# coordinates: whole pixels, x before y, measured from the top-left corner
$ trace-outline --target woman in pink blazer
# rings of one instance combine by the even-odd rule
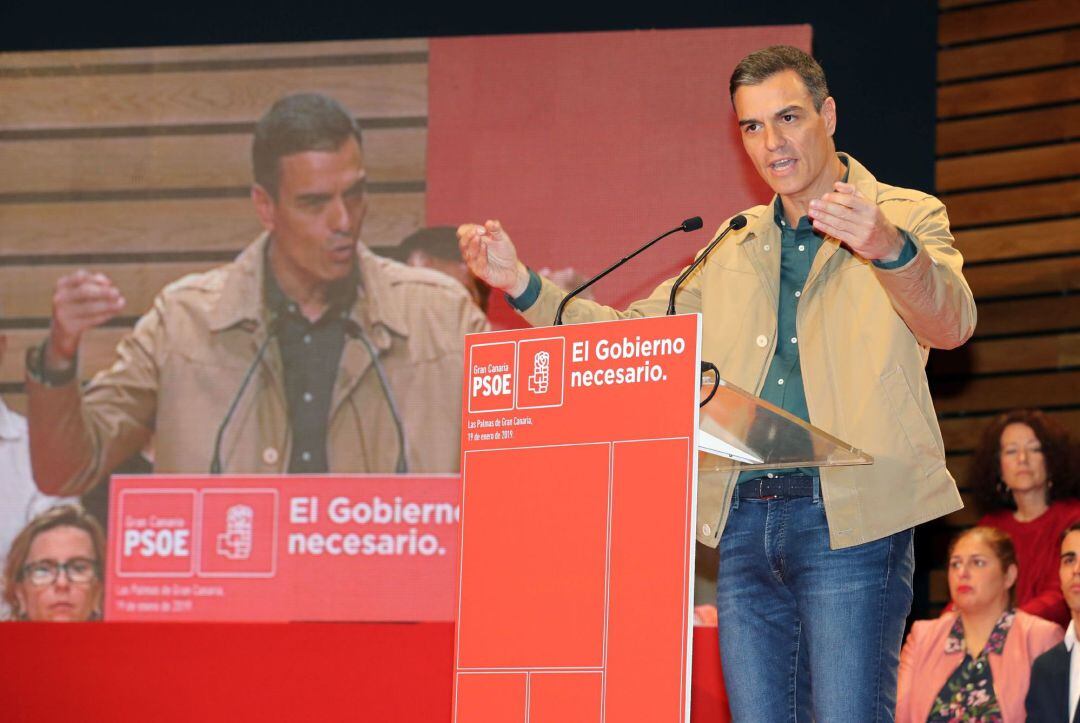
[[[949,547],[948,580],[954,609],[937,619],[915,622],[901,652],[897,701],[897,723],[976,721],[1024,722],[1024,703],[1033,659],[1062,640],[1064,633],[1058,625],[1012,608],[1012,590],[1018,574],[1015,550],[1008,534],[991,527],[975,527],[959,535]]]

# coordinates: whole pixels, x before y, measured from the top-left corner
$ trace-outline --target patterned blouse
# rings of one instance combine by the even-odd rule
[[[928,718],[928,723],[957,723],[961,722],[1002,723],[1002,713],[995,694],[988,656],[992,653],[1000,655],[1003,651],[1007,635],[1015,617],[1015,610],[1005,610],[995,625],[983,650],[974,658],[966,651],[963,624],[958,616],[946,640],[945,653],[964,652],[964,659],[946,682],[936,698]]]

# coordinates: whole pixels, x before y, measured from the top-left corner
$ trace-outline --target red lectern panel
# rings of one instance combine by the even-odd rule
[[[534,723],[545,721],[685,721],[688,717],[688,668],[696,459],[695,446],[699,327],[696,315],[474,335],[467,339],[463,443],[463,495],[455,690],[455,720],[461,723]]]

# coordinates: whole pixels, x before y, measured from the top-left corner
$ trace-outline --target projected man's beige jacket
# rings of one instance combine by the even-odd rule
[[[72,494],[85,492],[153,437],[154,468],[157,473],[204,473],[209,469],[216,431],[267,333],[267,314],[263,300],[265,234],[249,246],[234,262],[202,274],[190,275],[166,287],[118,348],[118,360],[81,391],[75,382],[52,388],[27,379],[31,444],[36,481],[43,489]],[[459,467],[464,334],[488,329],[486,318],[457,281],[432,270],[407,267],[359,248],[360,283],[350,319],[375,348],[404,422],[409,472],[456,472]],[[358,334],[347,335],[333,391],[327,437],[329,467],[332,472],[394,472],[399,449],[394,421],[368,352]],[[287,470],[291,442],[280,352],[273,341],[224,434],[221,458],[225,473],[279,473]]]

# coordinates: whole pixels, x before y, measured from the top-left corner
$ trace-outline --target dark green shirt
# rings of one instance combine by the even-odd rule
[[[777,314],[777,344],[759,397],[810,423],[800,359],[799,342],[796,324],[797,309],[814,259],[824,239],[816,233],[808,216],[802,216],[794,228],[787,223],[781,198],[777,195],[774,205],[774,219],[781,232],[781,255],[778,309]],[[872,262],[877,266],[888,269],[901,267],[915,257],[917,248],[909,234],[901,229],[904,245],[899,258],[891,262]],[[778,470],[751,470],[740,473],[739,483],[766,475],[793,474],[818,475],[818,469],[814,467]],[[842,181],[847,182],[846,170]]]
[[[801,217],[794,229],[786,221],[781,200],[778,195],[774,205],[774,219],[781,232],[779,296],[777,311],[777,342],[760,397],[809,423],[809,418],[801,368],[796,321],[798,304],[814,258],[824,240],[815,231],[807,216]],[[780,470],[752,470],[741,472],[739,482],[770,474],[817,474],[816,467]]]
[[[332,395],[344,346],[349,312],[356,298],[359,273],[356,267],[349,277],[333,283],[328,290],[329,307],[316,322],[309,321],[301,312],[297,303],[286,296],[277,283],[267,258],[265,269],[265,297],[267,306],[277,317],[277,334],[283,367],[284,383],[292,441],[288,473],[324,473],[328,471],[327,434]]]

